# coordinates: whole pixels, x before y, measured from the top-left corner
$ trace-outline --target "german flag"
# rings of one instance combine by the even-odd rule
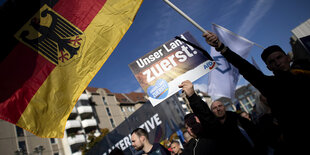
[[[6,40],[2,44],[0,69],[1,73],[0,82],[0,118],[21,127],[38,136],[49,138],[62,138],[63,136],[67,119],[79,97],[113,51],[132,23],[137,12],[144,0],[46,0],[36,1],[14,0],[7,0],[0,8],[0,16],[2,20],[0,26],[2,33],[2,40]]]

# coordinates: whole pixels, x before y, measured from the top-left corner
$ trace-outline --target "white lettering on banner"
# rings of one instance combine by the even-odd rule
[[[157,126],[159,126],[162,122],[159,117],[157,113],[153,116],[153,117]]]
[[[187,56],[185,55],[183,55],[183,51],[179,51],[175,53],[176,58],[181,58],[177,60],[180,62],[185,62],[187,60]]]
[[[176,41],[172,42],[168,45],[171,45],[169,47],[171,48],[168,48],[164,43],[163,46],[168,53],[174,49],[178,47],[184,43],[179,40],[174,40]]]
[[[140,128],[144,128],[147,132],[150,132],[150,128],[149,128],[150,126],[152,130],[155,129],[154,122],[155,122],[156,126],[159,126],[162,122],[159,118],[159,117],[157,113],[152,117],[150,118],[151,122],[148,120],[139,126]],[[151,123],[152,122],[154,123]]]
[[[163,56],[164,56],[163,52],[164,50],[168,53],[169,53],[183,44],[182,49],[189,57],[193,56],[193,54],[188,52],[186,47],[185,51],[184,49],[185,47],[183,42],[179,40],[174,40],[174,41],[169,43],[169,45],[163,44],[161,48],[149,55],[144,58],[138,58],[140,59],[136,60],[136,64],[140,67],[138,68],[143,68],[147,66],[149,64],[159,59]],[[175,66],[176,66],[175,62],[174,62],[173,58],[168,58],[171,63]],[[191,46],[186,44],[191,50],[193,50],[195,49]],[[181,34],[181,38],[185,40],[188,40],[182,35]],[[194,51],[194,55],[195,54],[198,52]]]
[[[140,68],[142,68],[150,63],[154,61],[162,56],[163,56],[162,49],[160,49],[156,52],[155,52],[147,57],[142,59],[140,57],[139,61],[137,60],[136,62]]]
[[[177,64],[174,59],[175,58],[177,58],[177,61],[181,62],[185,62],[187,60],[188,56],[189,58],[195,56],[193,55],[198,53],[195,51],[192,53],[189,51],[187,46],[183,45],[181,47],[181,51],[178,51],[174,53],[175,54],[169,56],[165,59],[162,60],[158,63],[154,65],[148,69],[143,72],[142,74],[146,76],[146,79],[148,83],[156,79],[156,77],[158,77],[170,70],[174,67],[178,65]]]
[[[187,55],[189,57],[195,56],[190,52],[188,51],[188,47],[184,46],[181,46],[183,52],[184,51]]]
[[[161,124],[162,124],[162,121],[161,121],[159,116],[158,113],[156,113],[148,120],[147,120],[138,127],[143,128],[148,132],[152,131],[150,129],[154,130],[155,128]],[[129,133],[129,135],[124,137],[124,138],[119,141],[110,148],[108,149],[108,153],[106,152],[102,154],[105,155],[106,155],[112,151],[115,147],[122,149],[120,150],[124,150],[127,149],[130,145],[131,147],[131,133]]]

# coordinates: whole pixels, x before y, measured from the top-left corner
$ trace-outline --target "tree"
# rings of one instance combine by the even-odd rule
[[[101,132],[100,136],[96,137],[95,134],[95,130],[91,131],[91,132],[88,136],[88,140],[89,142],[84,144],[81,148],[82,154],[84,155],[90,150],[99,142],[104,138],[104,136],[108,134],[109,133],[109,129],[105,128],[104,129],[100,129],[100,134]]]

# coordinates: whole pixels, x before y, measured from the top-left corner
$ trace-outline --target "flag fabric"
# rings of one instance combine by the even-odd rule
[[[0,89],[1,93],[0,102],[0,118],[25,129],[30,132],[40,137],[57,138],[63,138],[66,121],[78,99],[92,79],[111,54],[132,23],[137,12],[144,0],[43,0],[39,1],[8,0],[0,7],[2,23],[0,29],[7,32],[2,37],[6,39],[7,43],[3,49],[0,66],[1,76]]]
[[[255,60],[253,56],[251,57],[252,63],[256,68],[258,70],[262,71]]]
[[[233,100],[234,99],[236,86],[239,79],[239,73],[237,68],[232,65],[218,52],[212,47],[210,56],[211,55],[218,65],[216,69],[210,72],[208,79],[208,94],[211,96],[212,100],[216,100],[216,99],[221,97],[225,97],[229,98]],[[221,42],[222,42],[233,51],[245,59],[247,57],[254,43],[232,32],[225,28],[215,24],[213,24],[212,27],[213,30],[218,37]]]

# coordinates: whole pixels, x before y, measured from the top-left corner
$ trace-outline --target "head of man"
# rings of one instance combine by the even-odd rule
[[[215,101],[213,102],[212,102],[211,106],[211,110],[216,117],[220,119],[224,119],[226,115],[226,109],[224,105],[221,101]]]
[[[177,141],[172,141],[170,146],[171,146],[172,151],[174,154],[178,154],[182,153],[181,146],[180,148],[180,143]]]
[[[186,115],[185,115],[184,119],[185,123],[185,127],[190,135],[196,138],[197,138],[199,134],[202,130],[202,126],[199,119],[195,114],[191,113]]]
[[[264,61],[267,66],[267,68],[275,74],[280,71],[289,71],[290,69],[290,65],[291,59],[282,49],[282,48],[277,45],[272,45],[265,49],[264,50],[261,55],[262,60]]]
[[[240,114],[240,116],[249,120],[250,122],[251,120],[249,113],[248,113],[244,111],[243,110]]]
[[[148,134],[146,130],[141,128],[136,128],[138,129],[133,130],[131,134],[131,137],[132,145],[134,148],[134,149],[138,151],[143,149],[143,148],[146,142],[147,144],[148,140]]]

